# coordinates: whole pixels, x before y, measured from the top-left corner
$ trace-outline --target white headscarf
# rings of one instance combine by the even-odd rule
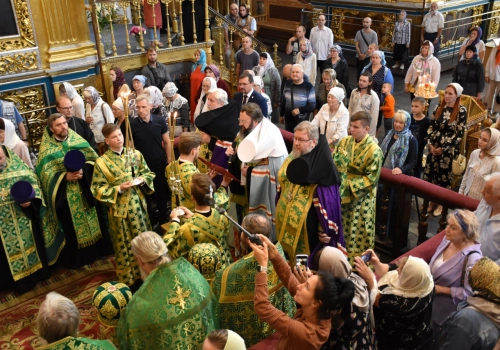
[[[200,98],[196,107],[193,117],[197,118],[198,115],[204,112],[208,111],[208,107],[206,103],[203,100],[204,96],[205,98],[205,93],[202,88]],[[210,81],[210,85],[209,91],[217,89],[217,83],[215,79],[210,77],[204,77],[203,82],[207,80]]]
[[[328,94],[330,94],[334,96],[338,101],[341,104],[339,105],[343,105],[343,101],[345,97],[345,94],[343,89],[339,87],[333,87],[329,92]]]
[[[0,144],[0,145],[4,145],[10,149],[12,150],[18,143],[22,142],[20,138],[18,137],[16,133],[14,124],[10,121],[6,119],[3,119],[5,126],[5,133],[4,142]]]
[[[122,100],[120,97],[118,98],[114,101],[112,105],[123,111],[124,111],[124,105]]]
[[[67,82],[63,82],[62,84],[63,84],[66,91],[67,95],[70,100],[73,100],[77,95],[76,89],[71,84]]]
[[[155,86],[152,86],[152,85],[144,89],[144,93],[148,95],[149,97],[149,103],[155,108],[163,104],[163,96],[161,91]]]
[[[228,329],[227,328],[228,336],[227,341],[224,350],[246,350],[246,347],[244,339],[239,335],[233,331]]]
[[[259,70],[257,73],[257,75],[262,77],[268,69],[275,67],[274,63],[270,55],[266,51],[267,58],[266,62],[264,66],[260,66],[260,63],[259,66]]]
[[[388,294],[400,296],[407,298],[421,298],[426,296],[434,290],[434,281],[428,265],[423,259],[410,256],[400,273],[396,270],[388,272],[379,280],[378,287],[386,285],[388,286],[379,292],[382,294]]]

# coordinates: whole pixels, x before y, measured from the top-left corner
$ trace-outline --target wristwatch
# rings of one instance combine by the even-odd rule
[[[267,272],[268,269],[266,265],[266,267],[262,266],[257,266],[257,272]]]

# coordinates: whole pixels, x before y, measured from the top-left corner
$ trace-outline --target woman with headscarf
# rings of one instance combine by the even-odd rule
[[[352,268],[348,260],[343,252],[336,248],[327,246],[318,252],[315,257],[319,270],[330,273],[335,277],[348,279],[354,284],[354,297],[351,304],[350,314],[350,318],[342,322],[332,318],[332,327],[328,341],[320,348],[323,350],[340,350],[344,349],[361,350],[373,349],[373,337],[370,319],[371,308],[368,288],[366,282],[359,276],[352,272]]]
[[[144,93],[144,89],[146,82],[146,77],[143,75],[136,75],[133,77],[132,86],[132,91],[129,95],[128,101],[129,109],[129,113],[130,117],[134,118],[138,116],[137,113],[136,105],[135,101],[137,97],[138,96]]]
[[[481,62],[484,62],[484,60],[486,49],[485,43],[481,40],[482,34],[482,29],[479,27],[474,27],[469,30],[469,35],[464,41],[459,50],[459,55],[461,56],[460,60],[464,60],[465,56],[466,48],[471,45],[475,46],[477,50],[478,57]]]
[[[21,159],[32,169],[34,168],[31,159],[29,150],[25,142],[22,141],[17,135],[15,131],[15,126],[10,121],[6,119],[0,118],[0,145],[4,145],[14,152]]]
[[[205,70],[206,66],[206,52],[202,49],[196,49],[194,53],[195,62],[192,66],[190,78],[190,99],[189,101],[191,106],[195,106],[198,102],[199,95],[197,93],[201,87],[203,81],[206,76]],[[194,115],[194,111],[195,110],[191,111],[192,116]]]
[[[114,117],[111,109],[109,105],[101,99],[98,91],[93,86],[87,86],[83,93],[86,103],[86,121],[92,131],[101,156],[107,149],[102,132],[103,126],[108,123],[114,123]]]
[[[297,58],[297,64],[299,64],[303,67],[304,73],[308,77],[311,84],[315,86],[316,77],[317,71],[317,59],[312,49],[312,45],[308,39],[305,38],[300,41],[299,49],[300,48],[299,56],[298,54]]]
[[[82,97],[78,94],[76,90],[69,82],[64,82],[59,85],[59,89],[60,95],[68,97],[71,101],[73,109],[74,116],[85,120],[85,108],[84,103]]]
[[[481,201],[482,197],[481,192],[484,186],[485,176],[500,171],[500,131],[490,127],[482,130],[478,140],[478,149],[475,150],[470,154],[467,166],[460,186],[459,193],[476,199]]]
[[[336,70],[329,68],[323,71],[322,75],[322,82],[319,86],[318,90],[316,90],[316,107],[321,108],[327,101],[328,95],[333,87],[338,87],[344,89],[344,95],[347,96],[346,94],[347,92],[344,85],[339,82],[336,78]],[[346,103],[345,98],[342,102]]]
[[[408,112],[402,110],[398,110],[392,119],[393,125],[383,140],[380,146],[384,156],[383,167],[391,170],[393,175],[406,174],[404,175],[413,176],[418,154],[418,142],[409,129],[411,122],[411,117]],[[384,239],[393,237],[395,224],[395,217],[397,214],[397,192],[391,187],[379,183],[377,194],[377,208],[381,208],[386,194],[389,198],[389,203],[388,214],[386,223],[381,223],[381,210],[376,210],[376,230],[379,236]],[[380,232],[380,226],[386,226],[386,232]]]
[[[500,266],[489,258],[483,257],[470,269],[469,278],[470,285],[473,291],[473,295],[468,297],[466,301],[458,305],[458,311],[452,314],[443,326],[442,330],[438,335],[436,340],[433,344],[432,350],[453,350],[457,349],[464,350],[487,349],[500,350]]]
[[[347,62],[343,56],[341,46],[334,44],[329,47],[330,56],[325,62],[322,68],[324,72],[324,70],[329,69],[333,69],[336,73],[336,77],[339,82],[343,85],[346,91],[346,96],[350,96],[351,90],[349,87],[349,70]]]
[[[115,67],[110,69],[110,71],[109,75],[113,85],[110,89],[110,96],[112,96],[112,100],[113,102],[120,96],[124,93],[126,93],[130,91],[130,89],[126,83],[123,71],[119,68]]]
[[[370,258],[369,262],[373,265],[375,274],[359,256],[355,258],[355,267],[358,273],[366,282],[371,293],[371,298],[373,305],[378,343],[378,348],[386,350],[394,349],[403,350],[411,350],[420,349],[432,336],[430,324],[431,320],[433,300],[435,292],[433,279],[428,264],[422,259],[412,256],[400,258],[399,267],[395,264],[382,264],[373,250],[369,249],[362,255]],[[375,275],[381,279],[376,283]]]
[[[348,135],[347,128],[349,121],[349,113],[342,101],[345,99],[345,93],[343,89],[339,87],[335,87],[330,90],[327,99],[327,103],[323,105],[314,118],[312,124],[318,126],[320,133],[325,135],[329,145],[332,149],[336,146],[339,140]]]
[[[452,82],[458,83],[464,88],[463,94],[481,99],[485,83],[483,64],[477,55],[477,49],[475,45],[470,45],[466,47],[465,54],[465,59],[459,61],[453,72]]]
[[[163,94],[165,97],[165,106],[170,116],[171,115],[175,115],[176,120],[174,133],[177,138],[180,134],[185,131],[189,131],[190,123],[190,108],[187,99],[177,93],[178,89],[173,82],[168,82],[163,89]]]
[[[391,71],[386,65],[385,54],[381,51],[377,50],[372,53],[370,59],[370,63],[363,69],[361,73],[368,72],[372,75],[372,80],[371,89],[376,92],[379,98],[380,104],[382,106],[386,95],[382,95],[382,85],[385,83],[390,83],[392,87],[391,94],[394,90],[394,79]],[[379,129],[382,123],[383,115],[382,111],[379,111],[379,115],[377,123],[377,130]]]
[[[151,113],[163,117],[168,125],[168,113],[166,108],[163,102],[164,98],[162,92],[155,86],[150,86],[143,90],[145,95],[149,96],[149,100],[151,107],[152,105]]]
[[[445,88],[443,101],[436,107],[429,127],[427,133],[427,137],[429,150],[423,175],[423,180],[448,189],[451,187],[452,173],[452,162],[459,154],[459,147],[466,130],[467,116],[467,110],[464,106],[460,104],[460,99],[463,89],[458,83],[451,83]],[[434,216],[440,216],[442,212],[442,205],[437,206],[431,202],[428,211],[433,213]]]
[[[215,65],[214,64],[210,64],[205,67],[204,71],[205,77],[209,77],[215,79],[215,80],[217,84],[217,88],[219,88],[225,91],[228,95],[228,99],[230,99],[231,95],[229,87],[226,81],[221,78],[220,72],[219,68]],[[197,94],[195,98],[195,102],[199,100],[202,92],[202,88],[200,83]]]
[[[436,293],[432,313],[432,326],[435,332],[437,331],[449,315],[456,310],[458,304],[472,295],[472,289],[469,283],[469,273],[470,269],[482,256],[479,241],[479,224],[474,212],[466,210],[457,210],[447,216],[446,234],[433,256],[429,264],[435,285]]]
[[[264,84],[264,91],[267,93],[271,100],[272,108],[272,120],[278,121],[279,117],[279,112],[278,108],[280,103],[281,95],[281,79],[280,75],[278,71],[275,67],[274,63],[270,55],[266,52],[260,53],[259,65],[254,67],[253,70],[256,76],[260,76]]]
[[[498,99],[498,95],[500,92],[500,45],[492,49],[485,69],[485,81],[488,85],[486,92],[485,99],[485,103],[491,113],[496,113],[500,112],[500,99]]]
[[[394,27],[392,43],[393,51],[393,58],[396,64],[391,67],[395,69],[399,67],[402,71],[404,69],[404,65],[403,58],[409,47],[411,35],[411,26],[410,22],[406,18],[407,14],[405,10],[401,10],[398,17],[398,21],[396,22]]]
[[[413,101],[414,97],[415,88],[418,84],[420,79],[421,79],[425,76],[428,82],[433,82],[437,87],[439,83],[441,71],[441,65],[438,59],[433,56],[434,48],[433,44],[427,40],[422,43],[419,55],[415,56],[407,72],[405,79],[405,92],[410,93],[411,101]]]
[[[206,103],[206,99],[208,91],[216,89],[217,87],[215,79],[209,77],[205,77],[203,80],[202,85],[202,94],[201,92],[200,98],[197,104],[193,117],[195,119],[202,113],[207,111],[208,107]]]
[[[124,124],[122,128],[122,125],[125,120],[125,112],[124,114],[125,109],[124,106],[123,101],[120,97],[112,103],[111,108],[115,119],[114,124],[118,125],[121,129],[125,137],[125,135],[124,130],[125,132],[125,126]]]

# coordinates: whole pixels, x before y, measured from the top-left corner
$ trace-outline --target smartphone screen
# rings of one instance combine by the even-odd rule
[[[366,263],[370,261],[371,259],[371,253],[368,254],[363,256],[361,256],[361,259]]]
[[[296,257],[296,265],[297,267],[302,266],[304,266],[304,270],[307,270],[308,266],[308,255],[306,254],[297,254]]]

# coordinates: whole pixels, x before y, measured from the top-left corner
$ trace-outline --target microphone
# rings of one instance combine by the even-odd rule
[[[262,240],[256,235],[251,233],[240,225],[233,218],[228,215],[226,210],[223,208],[214,203],[214,206],[216,210],[227,218],[248,237],[251,242],[257,245],[263,246]]]
[[[231,146],[234,152],[230,157],[229,155],[228,163],[232,163],[234,158],[236,155],[236,151],[237,141],[235,140],[233,141]]]

